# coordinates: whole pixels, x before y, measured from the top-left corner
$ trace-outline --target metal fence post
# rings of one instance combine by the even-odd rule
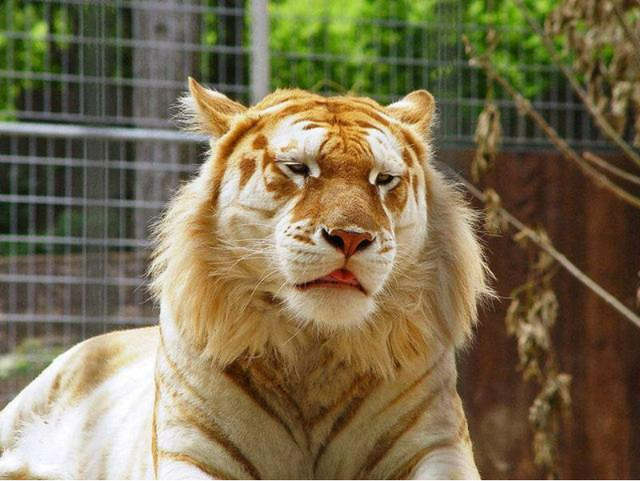
[[[259,102],[270,90],[270,62],[269,39],[269,27],[268,0],[251,0],[251,62],[250,73],[251,77],[250,86],[250,99],[252,104]]]

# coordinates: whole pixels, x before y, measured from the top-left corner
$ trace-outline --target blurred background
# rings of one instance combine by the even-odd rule
[[[461,389],[480,471],[488,478],[640,478],[640,335],[638,279],[640,266],[639,159],[635,146],[640,100],[640,3],[626,0],[304,0],[0,0],[0,409],[59,353],[85,337],[115,329],[156,323],[157,313],[146,292],[144,275],[149,249],[148,226],[181,180],[189,178],[203,158],[207,145],[201,138],[180,133],[171,119],[174,100],[186,89],[187,75],[244,103],[256,102],[272,88],[294,86],[329,94],[355,93],[388,103],[415,89],[429,89],[437,98],[440,120],[434,135],[437,157],[453,177],[467,178],[470,202],[486,212],[482,229],[500,300],[483,312],[475,341],[460,357]]]

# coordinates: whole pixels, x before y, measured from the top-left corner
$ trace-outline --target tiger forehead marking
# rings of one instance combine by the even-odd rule
[[[240,188],[247,186],[247,177],[254,173],[255,164],[260,162],[267,191],[271,192],[277,201],[285,201],[300,193],[302,201],[294,209],[294,220],[308,219],[315,222],[319,221],[325,213],[321,206],[329,207],[338,200],[352,206],[352,212],[341,212],[339,223],[348,223],[350,217],[360,218],[360,227],[368,231],[391,227],[385,215],[385,207],[372,182],[377,173],[387,171],[403,176],[401,185],[388,196],[386,208],[396,214],[402,211],[407,200],[407,181],[412,182],[414,194],[418,194],[418,182],[415,174],[408,175],[414,164],[407,147],[402,148],[396,134],[390,130],[391,123],[369,105],[358,102],[327,99],[319,104],[315,102],[304,109],[304,105],[297,105],[282,108],[290,113],[289,117],[281,119],[282,112],[275,111],[269,115],[276,117],[275,122],[263,122],[259,131],[255,133],[250,147],[256,152],[254,157],[242,156],[239,166],[241,171]],[[311,179],[303,193],[296,190],[294,185],[275,164],[288,161],[305,163],[310,170]],[[369,209],[372,213],[363,216],[363,211]],[[253,165],[249,165],[251,157],[256,159]]]

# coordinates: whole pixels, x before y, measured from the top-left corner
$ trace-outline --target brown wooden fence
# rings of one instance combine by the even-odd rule
[[[561,308],[554,338],[562,369],[572,375],[572,417],[565,423],[561,447],[562,478],[640,478],[640,330],[624,319],[563,270],[554,279]],[[500,156],[498,170],[487,179],[502,196],[505,207],[527,224],[545,226],[556,247],[595,280],[629,306],[637,309],[635,298],[640,267],[640,212],[624,205],[586,179],[555,152],[509,153]],[[536,390],[524,383],[516,370],[517,356],[514,340],[506,336],[504,317],[509,301],[505,299],[482,314],[476,341],[471,349],[460,357],[460,388],[468,415],[477,460],[483,478],[531,478],[543,475],[533,465],[531,451],[531,432],[527,422],[528,409]],[[519,247],[507,236],[486,239],[498,293],[505,297],[526,277],[526,259]],[[463,166],[468,164],[471,152],[443,152],[439,157],[453,165]]]

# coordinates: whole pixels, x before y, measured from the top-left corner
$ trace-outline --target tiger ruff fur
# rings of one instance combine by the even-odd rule
[[[460,193],[431,166],[430,131],[435,107],[432,95],[419,90],[386,107],[364,97],[325,97],[299,90],[279,90],[249,109],[190,80],[190,96],[183,100],[183,117],[191,128],[211,135],[212,150],[196,177],[179,190],[157,227],[155,252],[151,268],[153,291],[161,307],[159,327],[117,332],[87,340],[61,355],[0,413],[0,477],[209,479],[220,478],[478,478],[466,421],[456,386],[455,350],[467,342],[476,318],[478,301],[490,293],[481,250],[472,230],[473,218]]]

